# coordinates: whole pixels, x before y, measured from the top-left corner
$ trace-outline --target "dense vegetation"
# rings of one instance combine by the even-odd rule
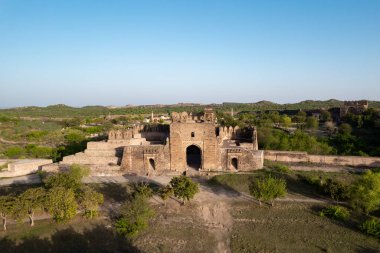
[[[333,122],[331,112],[323,111],[319,118],[307,115],[304,111],[299,111],[298,114],[289,116],[273,110],[288,109],[306,109],[336,106],[340,106],[342,102],[334,100],[327,101],[307,101],[290,105],[279,105],[264,101],[252,104],[225,103],[221,105],[212,105],[216,110],[220,125],[241,127],[252,126],[258,126],[259,149],[264,149],[298,151],[305,151],[311,154],[328,154],[370,156],[380,156],[380,112],[374,109],[370,109],[360,115],[349,114],[339,122]],[[91,106],[80,108],[74,108],[63,105],[43,107],[28,107],[0,110],[0,158],[49,158],[59,162],[63,157],[84,150],[88,141],[106,138],[106,133],[112,128],[124,128],[143,121],[143,119],[153,111],[157,113],[168,113],[185,110],[196,113],[202,111],[204,107],[199,105],[187,106],[147,106],[116,108],[109,108],[98,106]],[[231,109],[239,113],[232,117],[229,113]],[[371,102],[372,107],[378,107],[379,103]],[[120,115],[107,119],[107,114],[114,115]]]
[[[45,174],[41,174],[44,184],[40,187],[30,188],[19,194],[2,194],[0,197],[0,214],[3,221],[3,229],[7,230],[7,220],[12,219],[21,221],[27,216],[30,220],[30,225],[34,227],[34,216],[36,212],[41,212],[45,211],[49,213],[54,221],[59,223],[69,221],[80,211],[85,218],[92,218],[97,216],[99,205],[103,203],[103,195],[99,193],[90,187],[83,184],[81,179],[88,174],[88,169],[73,164],[68,171],[64,172]]]
[[[85,117],[94,117],[105,116],[109,114],[116,115],[143,114],[149,114],[153,111],[156,113],[169,113],[173,111],[189,111],[198,112],[202,111],[204,107],[211,107],[218,111],[230,111],[232,108],[235,112],[244,111],[282,110],[297,110],[301,109],[306,110],[313,109],[339,107],[343,105],[343,101],[335,100],[331,99],[326,101],[316,101],[308,100],[292,104],[278,104],[267,101],[262,101],[255,103],[228,103],[204,105],[197,104],[193,105],[162,105],[140,106],[136,106],[112,108],[101,106],[87,106],[79,108],[72,107],[60,104],[43,107],[32,106],[6,109],[0,109],[0,115],[3,115],[13,117],[37,117],[60,118]],[[380,102],[376,101],[369,101],[371,107],[380,109]]]

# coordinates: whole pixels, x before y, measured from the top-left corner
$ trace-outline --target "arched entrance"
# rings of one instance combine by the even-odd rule
[[[232,157],[231,162],[232,169],[238,170],[238,159],[237,158],[233,158]]]
[[[187,147],[186,152],[187,166],[194,169],[199,170],[201,167],[202,162],[201,153],[201,149],[195,145],[189,145],[191,146]]]

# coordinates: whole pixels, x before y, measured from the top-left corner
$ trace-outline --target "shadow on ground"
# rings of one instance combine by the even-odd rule
[[[58,231],[49,238],[41,238],[34,236],[24,238],[17,242],[6,237],[1,239],[0,240],[0,252],[5,253],[74,253],[82,252],[86,253],[95,252],[127,252],[136,253],[140,252],[137,248],[133,247],[128,241],[115,235],[112,230],[111,230],[99,225],[90,230],[85,230],[81,233],[77,232],[72,228],[61,230]]]

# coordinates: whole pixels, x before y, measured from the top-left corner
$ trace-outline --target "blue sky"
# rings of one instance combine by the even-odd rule
[[[55,104],[62,103],[74,106],[93,105],[112,105],[199,102],[205,103],[229,101],[242,102],[252,102],[266,100],[282,103],[293,102],[309,99],[323,99],[335,98],[344,100],[363,99],[380,100],[380,1],[374,0],[286,0],[269,1],[177,0],[132,1],[98,0],[0,0],[0,107]]]

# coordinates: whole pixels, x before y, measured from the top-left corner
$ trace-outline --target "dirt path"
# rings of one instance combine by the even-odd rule
[[[230,192],[224,191],[215,192],[210,187],[201,186],[201,190],[196,196],[194,201],[197,203],[197,212],[198,216],[202,219],[209,230],[215,237],[218,243],[216,247],[215,252],[226,253],[230,253],[230,233],[232,229],[233,223],[233,219],[230,212],[231,207],[230,203],[236,196]]]
[[[6,140],[1,137],[0,138],[0,143],[7,144],[14,144],[12,145],[20,144],[25,145],[23,144],[27,144],[30,142],[21,141],[19,142]]]

